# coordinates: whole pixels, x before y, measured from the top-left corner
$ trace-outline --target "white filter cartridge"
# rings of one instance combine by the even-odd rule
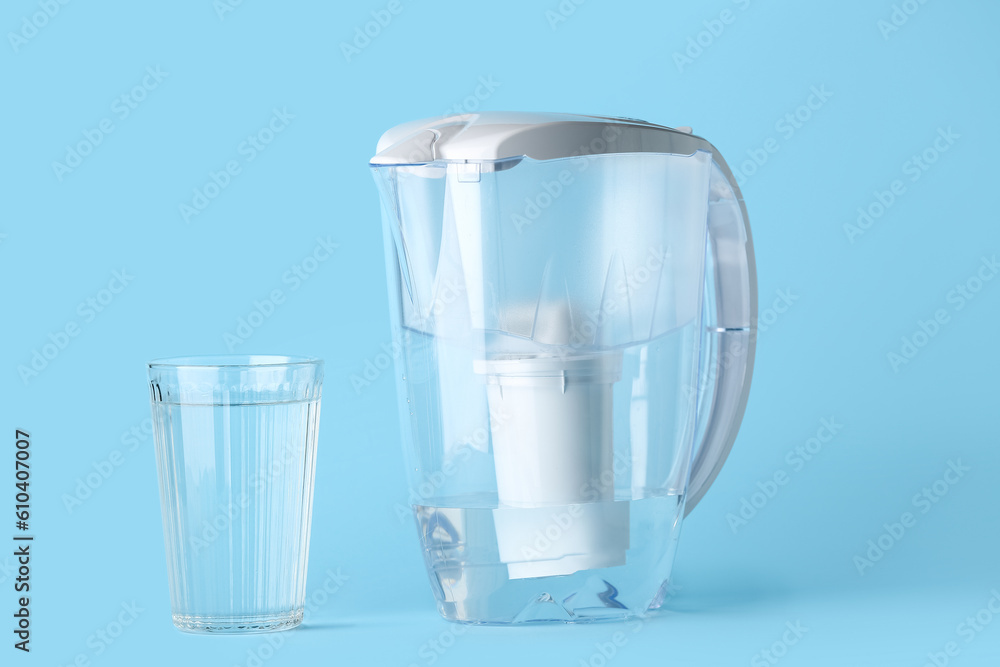
[[[624,565],[629,544],[628,502],[614,502],[612,415],[612,386],[621,376],[622,354],[614,352],[565,357],[553,356],[510,356],[475,362],[475,370],[486,377],[491,423],[499,502],[494,517],[501,560],[508,564],[509,577],[517,579],[571,574],[576,571]]]

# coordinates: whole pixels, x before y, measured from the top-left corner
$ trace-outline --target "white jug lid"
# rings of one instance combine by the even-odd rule
[[[524,157],[540,160],[556,159],[582,155],[647,152],[681,154],[690,154],[699,149],[704,140],[692,136],[689,128],[679,130],[634,119],[552,113],[510,112],[485,112],[476,114],[452,115],[404,123],[384,132],[378,143],[371,165],[423,164],[434,161],[495,161]]]

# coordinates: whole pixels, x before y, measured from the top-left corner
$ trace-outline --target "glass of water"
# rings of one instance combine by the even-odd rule
[[[152,412],[173,621],[180,630],[202,633],[250,633],[289,629],[301,623],[303,615],[323,369],[322,360],[302,357],[224,355],[153,360],[148,365]]]

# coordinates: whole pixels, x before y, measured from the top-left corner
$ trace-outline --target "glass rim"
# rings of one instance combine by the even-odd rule
[[[148,369],[161,368],[194,368],[211,369],[234,368],[275,368],[299,366],[307,366],[320,367],[324,363],[321,358],[315,357],[290,355],[252,354],[213,354],[211,355],[195,355],[166,357],[154,359],[147,363]]]

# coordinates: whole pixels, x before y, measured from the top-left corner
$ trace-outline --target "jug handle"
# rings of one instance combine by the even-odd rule
[[[697,425],[695,437],[704,432],[693,452],[686,503],[685,515],[695,507],[710,487],[728,457],[742,421],[749,393],[755,353],[757,329],[757,285],[754,253],[747,211],[738,185],[730,169],[715,147],[706,141],[704,146],[714,154],[709,190],[708,227],[706,266],[706,293],[702,320],[704,325],[697,388]]]

